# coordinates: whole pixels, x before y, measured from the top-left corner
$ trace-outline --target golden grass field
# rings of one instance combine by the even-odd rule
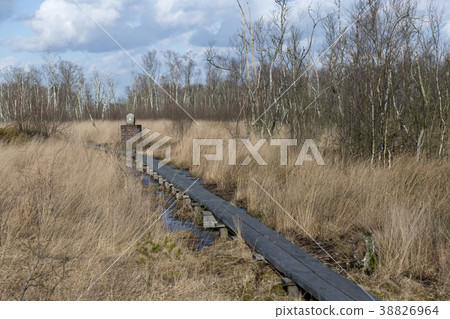
[[[417,163],[413,156],[401,155],[394,157],[391,167],[372,166],[359,160],[343,162],[330,151],[334,145],[332,133],[316,141],[327,165],[279,166],[279,148],[264,146],[260,153],[270,165],[258,167],[253,160],[248,166],[229,166],[227,162],[205,162],[192,168],[192,138],[250,138],[254,143],[260,137],[230,123],[200,122],[199,126],[179,122],[161,121],[142,122],[143,127],[171,136],[172,162],[177,167],[188,168],[214,191],[244,207],[253,215],[330,266],[335,267],[315,246],[299,225],[329,250],[359,284],[381,298],[389,300],[446,300],[450,298],[450,237],[450,164],[448,160],[425,159]],[[76,300],[159,214],[158,201],[125,167],[123,159],[84,147],[88,143],[119,142],[119,122],[98,122],[95,127],[87,122],[71,125],[61,137],[0,145],[0,177],[2,182],[0,198],[0,295],[2,300],[18,299],[33,268],[39,262],[24,296],[25,300]],[[166,236],[181,249],[181,255],[163,250],[153,255],[150,262],[139,264],[140,254],[134,245],[115,266],[103,276],[83,298],[93,300],[283,300],[287,298],[280,288],[278,277],[268,266],[261,270],[251,258],[251,250],[240,241],[220,241],[200,252],[190,249],[191,235],[184,233],[167,233],[160,222],[156,222],[151,234],[153,242],[163,243]],[[379,268],[370,276],[352,264],[354,244],[367,232],[372,232],[379,261]],[[295,222],[273,202],[252,180],[259,182],[289,213]],[[288,163],[294,163],[299,149],[291,148]],[[238,163],[248,155],[238,143]],[[286,138],[286,131],[279,134]]]
[[[0,178],[1,182],[0,204],[0,300],[19,300],[31,274],[23,300],[77,300],[81,295],[81,300],[288,300],[278,276],[269,266],[261,267],[252,258],[252,253],[242,241],[220,240],[200,251],[195,251],[193,234],[185,232],[167,233],[159,217],[161,200],[153,196],[154,190],[141,184],[139,179],[133,177],[121,158],[90,149],[85,150],[82,143],[83,134],[78,135],[78,130],[73,130],[64,137],[33,141],[17,144],[0,144]],[[166,237],[170,244],[177,244],[171,253],[164,245],[161,251],[151,252],[149,258],[137,251],[138,245],[133,245],[124,255],[96,284],[96,280],[152,223],[150,239],[156,244],[164,244]],[[139,247],[147,246],[142,239]],[[138,263],[142,257],[146,263]],[[95,283],[91,290],[85,290]]]

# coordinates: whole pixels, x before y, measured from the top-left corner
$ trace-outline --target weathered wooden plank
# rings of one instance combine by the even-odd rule
[[[310,258],[310,255],[301,249],[295,249],[298,247],[286,239],[282,236],[267,227],[261,223],[257,222],[256,223],[251,221],[253,218],[247,214],[243,213],[241,216],[241,221],[251,224],[254,229],[263,237],[274,243],[279,247],[289,252],[292,257],[299,260],[308,260],[310,268],[314,270],[318,275],[327,280],[328,280],[338,287],[345,287],[345,292],[356,295],[360,294],[362,292],[366,294],[368,299],[366,300],[372,300],[372,296],[357,285],[347,285],[348,281],[344,276],[336,276],[335,271],[330,271],[330,269],[318,260],[314,258]]]
[[[252,229],[245,225],[242,230],[243,237],[253,243],[253,248],[266,258],[266,260],[287,276],[297,283],[301,287],[306,291],[319,300],[326,300],[331,301],[335,300],[346,301],[351,301],[357,298],[347,294],[341,287],[336,287],[331,281],[331,283],[320,276],[318,274],[314,269],[308,267],[308,260],[300,260],[292,258],[289,252],[279,248],[280,247],[267,240],[259,238],[256,232],[252,231]]]
[[[300,260],[308,260],[310,264],[310,268],[319,276],[324,279],[333,282],[335,286],[343,287],[346,294],[349,293],[356,295],[360,294],[362,292],[367,295],[367,300],[371,300],[371,296],[368,294],[357,285],[348,285],[348,280],[341,276],[336,276],[336,273],[331,270],[315,258],[311,258],[311,256],[293,244],[277,233],[257,221],[250,224],[258,233],[258,240],[261,241],[263,237],[278,246],[276,249],[282,248],[290,254],[294,258]],[[248,222],[249,219],[254,221],[255,220],[246,214],[242,215],[239,215],[240,221],[237,225],[229,223],[232,229]],[[236,216],[236,214],[232,214],[229,209],[223,207],[219,207],[218,210]],[[218,214],[222,216],[223,220],[228,220],[228,218],[222,214]],[[237,209],[233,205],[228,205],[233,210]],[[247,232],[242,232],[244,238]]]
[[[240,233],[244,240],[276,268],[317,299],[342,301],[349,300],[380,300],[355,284],[326,266],[322,263],[282,236],[247,214],[244,210],[233,205],[221,198],[213,194],[198,183],[193,184],[195,180],[186,176],[182,172],[166,166],[158,168],[158,161],[144,155],[144,164],[152,165],[154,171],[175,187],[182,190],[187,190],[186,194],[195,201],[212,212],[214,216],[235,233]],[[120,151],[116,153],[126,153]]]
[[[319,300],[380,300],[344,277],[338,274],[282,236],[247,214],[241,209],[213,194],[197,183],[192,185],[195,180],[187,177],[176,170],[165,166],[156,170],[160,175],[178,188],[187,190],[187,194],[194,200],[209,210],[224,224],[236,233],[240,233],[245,241],[281,272],[290,278],[306,291]],[[153,167],[157,167],[158,162],[154,159],[144,156],[144,164],[153,160]]]

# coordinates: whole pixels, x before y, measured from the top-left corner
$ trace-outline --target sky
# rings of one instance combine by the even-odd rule
[[[98,71],[113,78],[121,90],[132,82],[132,71],[139,71],[138,67],[122,49],[105,33],[107,32],[131,55],[139,62],[144,53],[153,49],[161,51],[169,49],[182,53],[192,51],[196,56],[199,63],[203,63],[202,58],[204,51],[212,41],[219,47],[226,48],[229,44],[229,39],[240,27],[241,18],[236,0],[90,0],[0,0],[0,69],[9,66],[24,67],[42,64],[49,55],[55,55],[82,66],[88,76]],[[311,5],[313,9],[323,14],[333,11],[332,0],[290,0],[293,14],[297,14]],[[269,16],[275,7],[275,0],[248,0],[253,17]],[[446,37],[450,38],[450,27],[448,9],[444,19],[447,23],[445,31]],[[353,1],[341,0],[345,11]],[[435,0],[446,4],[447,0]],[[316,43],[321,43],[319,35]],[[426,0],[419,0],[421,4]]]

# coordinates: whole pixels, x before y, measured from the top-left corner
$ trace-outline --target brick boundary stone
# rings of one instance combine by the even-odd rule
[[[125,142],[136,135],[142,131],[142,125],[133,125],[135,126],[127,125],[121,125],[121,141],[124,142]]]

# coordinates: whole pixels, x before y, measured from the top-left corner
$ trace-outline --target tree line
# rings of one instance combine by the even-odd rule
[[[118,102],[115,96],[115,82],[97,73],[91,81],[87,81],[80,67],[68,61],[50,62],[39,70],[33,67],[28,70],[10,68],[2,71],[3,82],[0,86],[0,119],[4,121],[16,121],[22,125],[36,122],[51,123],[55,120],[120,119],[128,112],[135,112],[138,118],[163,118],[190,121],[180,106],[196,119],[208,119],[244,122],[247,128],[267,137],[275,135],[283,128],[288,128],[293,138],[318,138],[325,135],[332,136],[336,151],[343,157],[362,157],[374,162],[388,163],[395,154],[406,152],[439,157],[448,156],[449,136],[449,48],[444,30],[444,11],[431,0],[425,10],[420,10],[415,0],[355,0],[350,10],[343,10],[340,0],[335,0],[332,14],[321,14],[319,10],[310,9],[297,15],[288,0],[274,0],[274,9],[270,17],[253,17],[251,8],[237,0],[237,7],[241,15],[241,23],[226,49],[211,45],[202,57],[203,63],[191,52],[183,54],[169,50],[162,52],[150,51],[142,57],[141,65],[143,69],[133,74],[133,81],[126,91],[126,98]],[[322,39],[319,46],[315,39]]]
[[[55,133],[60,123],[76,120],[76,121],[113,118],[115,114],[123,112],[122,108],[115,95],[115,84],[111,77],[104,76],[98,72],[94,73],[91,80],[87,80],[81,66],[68,61],[48,56],[45,64],[40,67],[31,66],[27,69],[9,66],[0,71],[0,120],[9,123],[14,122],[20,131],[31,132],[47,135]]]
[[[300,16],[295,16],[288,0],[275,0],[275,9],[270,18],[252,19],[251,9],[237,2],[242,18],[241,28],[230,40],[230,48],[226,51],[212,46],[206,51],[203,84],[191,81],[199,69],[191,54],[181,55],[171,51],[163,52],[164,64],[158,60],[156,50],[142,57],[146,72],[152,75],[171,97],[162,92],[145,73],[135,76],[134,83],[128,90],[128,106],[137,112],[171,118],[186,117],[176,105],[183,106],[194,118],[220,119],[246,122],[248,128],[260,132],[262,136],[273,136],[283,127],[289,127],[292,137],[304,138],[317,137],[327,134],[335,137],[337,148],[342,156],[359,156],[387,164],[395,154],[406,152],[441,157],[448,155],[449,133],[448,123],[449,105],[449,47],[444,34],[443,10],[433,2],[429,2],[425,11],[419,11],[416,0],[356,0],[349,13],[344,14],[340,0],[334,0],[334,14],[324,15],[316,14],[311,10]],[[314,48],[314,40],[320,31],[325,41],[322,52]],[[160,65],[165,65],[168,73],[159,76]]]

